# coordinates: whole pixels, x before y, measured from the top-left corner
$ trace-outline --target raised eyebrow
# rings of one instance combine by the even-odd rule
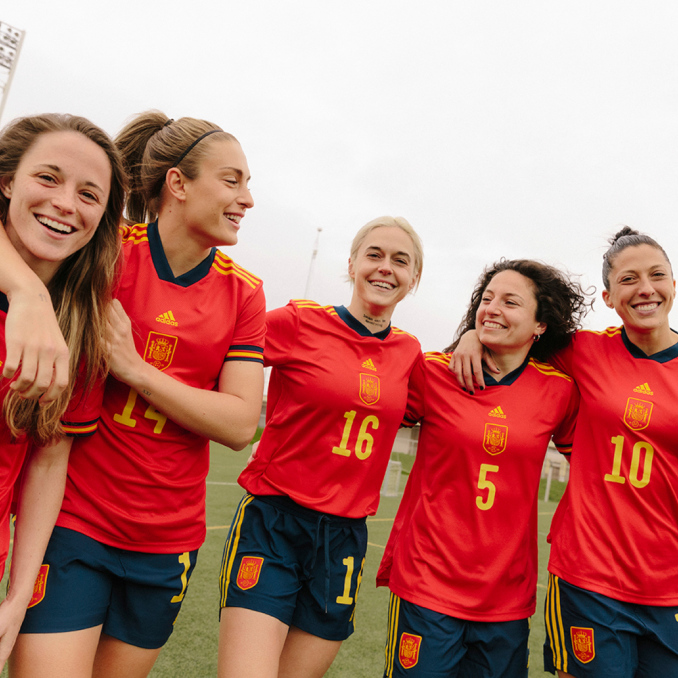
[[[46,168],[51,170],[57,173],[61,174],[63,172],[59,166],[51,164],[42,164],[37,166],[36,171],[38,171],[42,168]],[[104,189],[96,183],[91,181],[85,181],[83,186],[91,187],[103,192],[106,190]]]

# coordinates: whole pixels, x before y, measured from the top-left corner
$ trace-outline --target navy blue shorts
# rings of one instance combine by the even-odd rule
[[[300,506],[287,497],[275,496],[255,497],[248,494],[240,502],[226,541],[220,575],[221,607],[240,607],[264,613],[292,626],[324,639],[342,641],[353,633],[355,606],[362,575],[367,545],[366,519],[350,519],[322,513]]]
[[[103,633],[140,648],[155,649],[163,646],[171,634],[197,559],[197,550],[178,554],[141,553],[108,546],[75,531],[57,526],[53,531],[36,584],[34,593],[20,633],[56,633],[80,630],[103,624]]]
[[[579,678],[650,678],[678,676],[678,606],[668,607],[643,605],[620,601],[572,585],[554,575],[550,575],[545,607],[546,639],[544,646],[544,669],[552,673],[561,670]]]
[[[469,621],[446,615],[409,602],[391,593],[390,597],[384,678],[402,677],[421,678],[526,678],[528,674],[529,651],[528,646],[529,620],[494,622]]]

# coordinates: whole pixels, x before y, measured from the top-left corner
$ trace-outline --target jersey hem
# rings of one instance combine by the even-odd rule
[[[617,601],[648,606],[663,607],[672,607],[678,605],[678,597],[676,596],[664,599],[659,599],[655,596],[649,597],[650,596],[635,595],[609,587],[603,586],[596,582],[592,582],[582,577],[572,576],[556,567],[549,565],[548,572],[558,577],[571,585],[585,590],[589,592],[600,594]]]
[[[470,621],[489,622],[494,622],[517,621],[530,617],[536,612],[536,603],[530,606],[514,611],[510,611],[492,614],[486,614],[469,612],[468,610],[445,605],[440,599],[429,599],[425,597],[412,594],[405,589],[390,584],[389,587],[392,592],[400,598],[418,606],[459,619]]]
[[[203,527],[203,533],[201,538],[195,538],[190,541],[179,543],[165,541],[155,542],[132,542],[116,539],[71,516],[60,515],[56,522],[56,526],[63,527],[77,532],[105,545],[123,550],[142,553],[167,554],[182,553],[199,549],[205,541],[207,529]]]

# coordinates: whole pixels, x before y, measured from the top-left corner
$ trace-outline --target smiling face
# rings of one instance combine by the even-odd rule
[[[9,238],[22,257],[44,282],[48,282],[65,259],[86,245],[93,236],[105,212],[111,184],[111,166],[105,151],[98,145],[78,132],[64,131],[41,134],[24,154],[13,177],[0,179],[0,189],[9,201],[6,228]]]
[[[349,275],[355,284],[353,298],[361,303],[365,309],[372,309],[373,313],[379,308],[392,310],[399,301],[403,299],[416,283],[416,277],[414,271],[414,249],[411,237],[399,227],[391,226],[380,226],[370,231],[365,237],[359,248],[355,259],[349,259]]]
[[[669,331],[669,322],[668,318],[675,296],[675,286],[670,265],[661,251],[647,243],[625,248],[614,258],[609,278],[610,290],[603,290],[603,299],[607,306],[614,309],[622,320],[631,340],[633,332],[644,334],[657,331]]]
[[[476,315],[476,329],[480,340],[487,348],[499,354],[523,353],[526,357],[533,343],[535,335],[540,335],[546,330],[546,324],[536,320],[537,304],[533,281],[514,270],[506,270],[498,273],[491,279],[484,291]]]
[[[185,181],[185,222],[194,241],[204,249],[216,246],[233,245],[237,243],[241,220],[254,203],[248,185],[250,174],[245,156],[238,142],[229,140],[215,140],[210,145],[201,164],[198,176],[194,179]]]

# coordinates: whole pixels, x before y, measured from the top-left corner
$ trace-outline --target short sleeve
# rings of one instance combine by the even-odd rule
[[[240,309],[234,330],[232,342],[225,359],[227,361],[246,361],[263,363],[263,358],[266,329],[265,297],[262,284],[260,282],[251,295],[247,299]]]
[[[285,362],[293,347],[298,333],[299,321],[299,312],[297,306],[291,301],[285,306],[266,313],[266,344],[264,354],[264,366],[274,366]]]

